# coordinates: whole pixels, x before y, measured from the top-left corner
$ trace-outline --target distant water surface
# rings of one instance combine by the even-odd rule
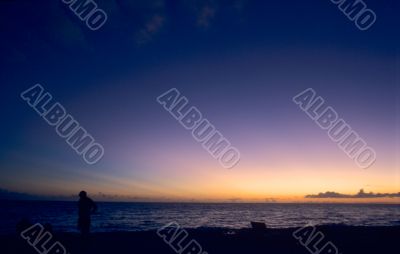
[[[138,231],[156,229],[167,223],[174,221],[187,228],[208,227],[243,228],[249,227],[249,221],[263,221],[271,228],[283,228],[299,226],[303,226],[308,223],[319,224],[338,224],[372,226],[381,226],[400,225],[400,205],[368,204],[276,204],[272,203],[258,204],[199,204],[177,203],[98,203],[99,211],[92,218],[94,232],[123,231]],[[43,224],[50,223],[55,231],[76,232],[77,210],[77,202],[27,201],[0,201],[0,234],[14,233],[16,223],[24,217],[34,223],[39,222]]]

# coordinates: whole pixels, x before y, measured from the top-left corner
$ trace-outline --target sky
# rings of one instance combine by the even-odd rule
[[[0,6],[0,70],[1,86],[0,101],[2,121],[0,127],[0,189],[9,193],[25,193],[40,197],[73,196],[83,189],[98,199],[144,201],[255,202],[399,202],[399,198],[388,197],[360,198],[357,194],[361,188],[368,193],[400,193],[399,76],[399,2],[394,0],[369,0],[364,2],[377,14],[377,21],[369,30],[361,31],[330,0],[278,1],[234,0],[153,0],[96,0],[97,5],[108,15],[107,22],[98,30],[92,31],[61,1],[1,1]],[[362,169],[338,147],[336,143],[292,101],[293,97],[308,88],[313,88],[376,152],[376,161],[370,168]],[[104,147],[104,157],[94,165],[87,164],[19,94],[38,83],[58,102]],[[231,169],[223,168],[155,98],[174,87],[240,151],[240,162]],[[328,192],[355,196],[343,198],[321,197],[308,198],[304,196]]]

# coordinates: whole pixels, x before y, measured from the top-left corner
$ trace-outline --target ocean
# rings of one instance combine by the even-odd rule
[[[325,224],[335,224],[369,226],[385,226],[400,225],[400,205],[372,204],[278,204],[274,203],[254,204],[244,204],[240,203],[220,204],[174,203],[106,203],[100,202],[98,212],[92,216],[92,232],[131,231],[140,231],[157,229],[170,222],[176,222],[183,227],[188,228],[246,228],[250,227],[250,221],[256,221],[265,222],[268,228],[283,228],[303,226],[309,223],[320,225]],[[76,228],[77,216],[77,202],[31,201],[0,201],[0,234],[10,234],[15,232],[16,223],[26,217],[31,223],[51,224],[55,232],[78,232]]]

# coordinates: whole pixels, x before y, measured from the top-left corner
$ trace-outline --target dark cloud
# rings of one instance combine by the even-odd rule
[[[202,8],[198,11],[197,24],[198,26],[206,28],[210,26],[211,20],[214,18],[217,8],[211,5],[205,5],[201,7]]]
[[[242,202],[242,199],[240,198],[232,198],[227,200],[232,203]]]
[[[52,196],[38,195],[26,193],[19,192],[15,192],[4,189],[0,189],[0,200],[58,200],[60,201],[69,200],[73,197],[71,196]]]
[[[23,199],[26,200],[30,200],[35,199],[35,196],[33,196],[29,194],[24,193],[12,192],[9,191],[4,189],[0,189],[0,200],[19,200]]]
[[[76,201],[78,198],[78,191],[76,195],[36,195],[28,193],[16,192],[0,188],[0,200],[34,200],[57,201]],[[152,201],[152,199],[144,197],[126,195],[122,195],[106,194],[101,192],[95,193],[90,193],[89,191],[88,195],[96,201],[115,201],[120,202],[118,201],[129,202],[145,202]],[[170,201],[166,198],[162,198],[154,199],[156,201]]]
[[[315,194],[311,195],[306,195],[305,198],[385,198],[383,197],[389,198],[393,198],[400,197],[400,192],[396,193],[374,193],[372,192],[366,193],[362,188],[357,194],[353,195],[343,194],[335,192],[332,192],[328,191],[324,193],[320,193],[316,195]]]
[[[190,13],[195,17],[195,21],[197,26],[203,28],[208,28],[211,24],[214,18],[219,7],[219,1],[217,0],[184,0],[183,3],[189,12]]]
[[[163,15],[159,14],[154,14],[145,24],[143,28],[136,34],[136,42],[140,45],[144,44],[152,40],[152,39],[159,31],[163,26],[165,21],[165,17]]]
[[[119,14],[124,18],[119,21],[126,23],[131,31],[133,31],[134,37],[136,44],[141,45],[147,44],[147,43],[152,41],[163,28],[164,28],[167,17],[166,0],[134,0],[126,0],[122,1],[116,1],[119,9]]]
[[[247,4],[248,0],[233,0],[232,3],[233,8],[239,13],[241,13],[244,9]]]

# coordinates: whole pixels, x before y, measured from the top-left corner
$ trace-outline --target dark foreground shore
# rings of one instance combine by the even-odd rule
[[[302,254],[312,253],[296,239],[292,236],[296,229],[268,229],[262,232],[255,232],[250,229],[231,230],[227,229],[188,229],[188,239],[196,240],[202,247],[202,253],[215,254],[236,254],[259,253],[266,254],[270,253],[289,254],[297,253]],[[61,242],[69,254],[80,253],[111,254],[123,253],[170,254],[176,253],[164,240],[157,235],[156,231],[140,232],[102,233],[92,234],[89,247],[82,247],[79,235],[71,233],[54,233],[54,240]],[[329,241],[333,243],[341,254],[376,254],[397,253],[400,245],[400,226],[390,227],[364,227],[342,226],[322,226],[315,229],[324,235],[323,243]],[[18,234],[7,236],[0,236],[0,253],[7,254],[39,253],[23,239]]]

